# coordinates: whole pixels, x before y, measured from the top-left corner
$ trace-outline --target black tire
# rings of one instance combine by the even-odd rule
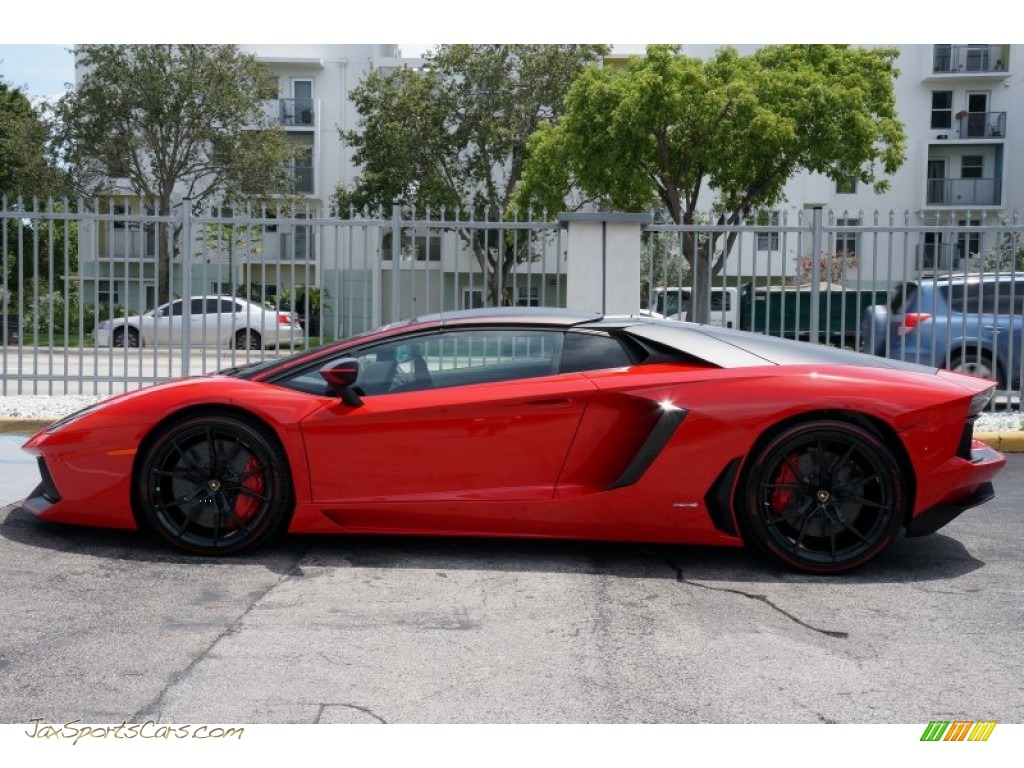
[[[746,539],[760,549],[799,571],[820,574],[837,573],[859,568],[888,548],[905,519],[905,481],[898,461],[879,436],[868,430],[842,421],[823,420],[796,424],[775,436],[753,454],[744,471],[739,519]]]
[[[987,353],[981,353],[968,351],[962,356],[958,355],[950,360],[950,370],[986,379],[997,380],[1000,389],[1005,389],[1002,376],[998,366]]]
[[[114,347],[119,348],[137,348],[141,346],[139,332],[133,328],[126,328],[121,327],[114,330],[112,337],[112,343]]]
[[[192,416],[161,433],[149,446],[142,460],[137,478],[138,511],[143,522],[174,547],[192,553],[207,555],[228,555],[257,547],[284,530],[290,518],[294,504],[292,483],[286,457],[275,436],[261,423],[241,416],[222,414]]]
[[[262,342],[261,335],[256,331],[249,329],[244,329],[237,332],[235,336],[235,348],[241,350],[257,350],[261,349]]]

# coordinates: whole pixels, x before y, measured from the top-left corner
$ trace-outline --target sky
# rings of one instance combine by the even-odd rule
[[[173,14],[138,18],[123,3],[100,0],[85,5],[78,0],[52,0],[47,5],[47,24],[38,24],[38,7],[30,3],[7,4],[0,36],[0,75],[7,84],[22,87],[31,99],[51,98],[60,95],[74,74],[69,40],[94,43],[180,42],[284,43],[288,42],[383,43],[414,39],[456,43],[507,42],[605,42],[627,39],[635,42],[613,44],[617,50],[641,51],[647,42],[722,43],[813,42],[887,43],[940,42],[950,37],[949,19],[964,18],[963,0],[933,0],[926,16],[888,0],[859,0],[855,12],[844,12],[840,24],[824,4],[813,0],[734,0],[728,3],[640,0],[607,5],[604,14],[580,10],[580,5],[542,0],[519,0],[484,17],[477,0],[436,0],[430,4],[405,0],[390,0],[387,14],[382,14],[373,3],[361,10],[332,0],[306,0],[302,19],[319,19],[317,24],[299,22],[282,25],[263,13],[241,19],[229,4],[211,5],[208,0],[175,0]],[[1005,5],[1008,15],[1017,4],[1011,0],[995,0],[986,5],[986,18],[999,18],[998,8]],[[404,56],[417,56],[431,43],[399,43]],[[197,16],[204,19],[202,26],[192,23]]]

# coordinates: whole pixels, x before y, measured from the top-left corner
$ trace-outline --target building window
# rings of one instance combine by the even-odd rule
[[[855,258],[858,248],[859,233],[855,231],[837,231],[835,237],[835,249],[836,255],[844,257],[848,259]],[[841,218],[837,220],[837,226],[860,226],[860,220],[852,218]]]
[[[978,179],[983,178],[983,156],[977,155],[963,156],[961,160],[961,178],[967,178]]]
[[[952,126],[952,107],[953,95],[952,91],[932,91],[931,129],[950,129]]]
[[[97,294],[97,298],[98,304],[110,306],[120,304],[119,284],[112,281],[107,281],[99,283]]]
[[[851,175],[836,181],[836,194],[855,194],[857,189],[857,178]]]
[[[760,232],[756,233],[756,249],[759,251],[777,251],[780,247],[780,233],[776,231],[772,232]],[[763,214],[759,215],[758,219],[758,223],[762,225],[779,226],[779,213],[776,211],[767,215]]]
[[[961,260],[965,258],[978,255],[981,251],[980,243],[981,233],[977,231],[966,230],[958,233],[957,238],[957,258]],[[961,220],[957,223],[963,227],[977,227],[981,224],[980,220]]]
[[[483,294],[483,290],[473,289],[464,289],[462,292],[462,309],[474,309],[484,307]]]
[[[539,291],[538,287],[529,287],[519,286],[517,292],[518,293],[516,305],[523,307],[525,306],[534,307],[540,306]]]
[[[314,194],[313,147],[303,147],[300,151],[298,156],[293,163],[294,183],[294,191],[297,193]]]

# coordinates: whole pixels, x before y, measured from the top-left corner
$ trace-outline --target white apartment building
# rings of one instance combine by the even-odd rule
[[[851,226],[873,223],[876,210],[882,213],[878,224],[887,225],[889,211],[896,211],[898,225],[908,214],[913,224],[958,225],[964,230],[945,229],[921,233],[899,270],[954,266],[964,255],[983,252],[987,234],[969,229],[1024,209],[1024,45],[998,44],[901,45],[896,86],[899,114],[907,130],[907,159],[885,194],[877,195],[869,188],[839,184],[819,175],[802,174],[789,181],[779,213],[795,220],[797,213],[820,205]],[[277,77],[279,96],[266,110],[307,153],[295,168],[296,190],[307,196],[309,217],[324,217],[336,186],[353,182],[358,173],[338,130],[357,130],[359,117],[348,95],[372,69],[422,65],[422,59],[403,59],[397,45],[240,45],[268,65]],[[325,270],[344,271],[346,262],[309,227],[292,224],[266,227],[257,259],[234,263],[227,278],[193,281],[193,291],[241,284],[262,285],[268,297],[285,288],[323,283]],[[130,256],[140,252],[148,256],[153,249],[152,233],[120,233],[107,227],[95,237],[81,236],[83,294],[91,282],[100,301],[152,305],[152,263],[132,266]],[[451,237],[427,245],[440,255],[418,258],[424,278],[441,285],[454,282],[462,304],[477,303],[481,289],[466,283],[465,272],[473,267]],[[727,266],[730,274],[754,274],[765,269],[777,271],[794,256],[770,236],[759,238]],[[836,233],[835,248],[860,252],[862,233]],[[392,293],[378,278],[364,278],[368,292]],[[717,46],[685,46],[687,55],[709,56]],[[531,284],[525,295],[527,303],[538,301],[537,287]],[[862,277],[879,279],[862,263]],[[535,266],[542,275],[551,268],[546,261]],[[363,232],[368,241],[387,234]],[[547,290],[542,286],[538,300],[546,300]],[[755,46],[736,46],[746,53]]]
[[[967,254],[978,254],[995,245],[993,233],[969,231],[973,227],[1011,222],[1016,212],[1024,210],[1024,45],[998,44],[920,44],[897,46],[899,75],[895,83],[897,106],[907,137],[906,162],[890,181],[890,190],[878,195],[869,187],[839,184],[818,174],[801,174],[791,179],[785,189],[786,201],[778,208],[793,222],[798,213],[819,206],[833,213],[836,224],[873,225],[878,212],[878,226],[887,226],[892,211],[895,225],[942,225],[945,229],[924,233],[909,253],[892,254],[894,263],[886,263],[886,274],[903,274],[913,270],[958,268]],[[864,234],[838,232],[834,249],[862,252]],[[861,276],[870,281],[884,282],[886,275],[873,275],[871,263],[861,263]],[[716,46],[687,46],[683,52],[699,56],[709,56]],[[762,236],[758,250],[778,249],[778,242]],[[750,275],[749,266],[736,259],[729,267]],[[787,254],[778,253],[773,265],[776,275]],[[737,46],[744,53],[756,46]],[[758,267],[769,268],[762,258]]]

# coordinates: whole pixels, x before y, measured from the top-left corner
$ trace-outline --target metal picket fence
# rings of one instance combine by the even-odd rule
[[[567,231],[555,221],[475,218],[456,211],[412,211],[399,204],[384,212],[329,215],[315,207],[296,209],[183,203],[164,216],[134,197],[100,200],[0,201],[0,365],[0,394],[101,394],[127,390],[181,375],[194,375],[266,359],[314,344],[361,333],[388,322],[441,311],[484,306],[566,306]],[[705,319],[711,323],[944,365],[990,363],[1008,392],[1019,392],[1024,373],[1020,305],[1024,292],[1024,227],[1016,213],[981,211],[907,213],[809,210],[759,212],[732,224],[708,215],[698,223],[682,225],[657,220],[636,224],[641,245],[641,311],[694,320],[706,305]],[[904,343],[917,331],[893,321],[914,296],[922,276],[940,275],[938,296],[952,297],[956,310],[943,315],[946,333],[930,335],[927,347]],[[989,281],[999,284],[994,296],[956,286]],[[265,311],[274,323],[286,317],[271,333],[252,316]],[[140,331],[137,341],[115,331],[134,323]],[[216,313],[216,301],[235,309]],[[929,311],[917,309],[915,323]]]
[[[397,204],[385,214],[350,211],[344,216],[328,216],[312,207],[297,209],[181,204],[169,215],[160,215],[142,201],[128,197],[113,200],[3,201],[0,207],[0,304],[3,310],[0,338],[1,394],[100,394],[126,390],[178,376],[204,373],[262,360],[365,331],[404,318],[463,308],[504,305],[565,306],[564,231],[556,222],[479,219],[456,212],[412,211]],[[294,315],[297,322],[270,329],[255,318],[266,310],[272,318]]]

